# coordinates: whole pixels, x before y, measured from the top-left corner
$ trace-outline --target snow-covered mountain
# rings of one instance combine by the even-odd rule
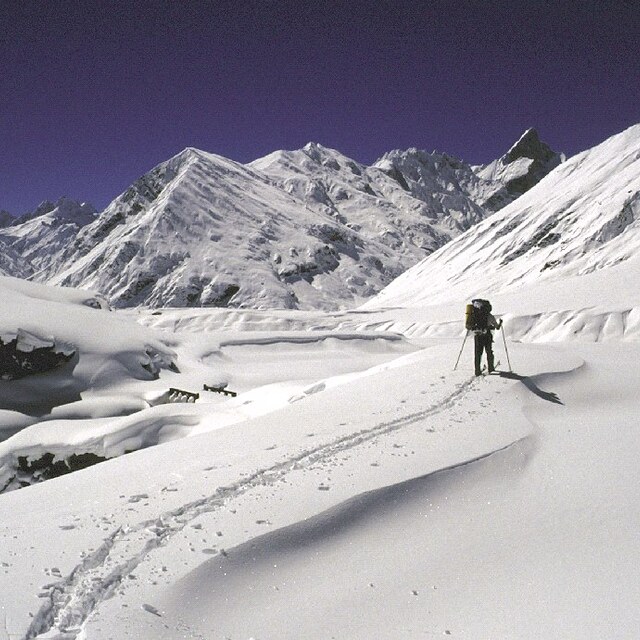
[[[68,246],[81,228],[95,220],[97,210],[90,204],[81,202],[62,196],[57,202],[44,201],[34,211],[16,218],[10,225],[0,229],[0,239],[14,250],[25,261],[29,263],[32,271],[46,270],[56,260],[58,253]],[[16,271],[4,271],[9,275],[19,276]]]
[[[0,229],[0,237],[31,264],[32,277],[40,281],[96,289],[107,295],[114,306],[220,306],[270,308],[340,308],[353,306],[371,297],[409,267],[492,213],[480,204],[507,190],[515,172],[496,169],[482,178],[469,165],[445,154],[414,149],[390,152],[369,168],[315,142],[295,151],[277,151],[246,166],[216,155],[189,148],[145,174],[96,217],[93,208],[64,198],[55,204],[47,202],[6,229]],[[543,143],[531,144],[529,132],[508,154],[512,166],[523,168],[522,155],[536,155]],[[11,275],[25,275],[24,269]]]
[[[476,194],[479,202],[486,208],[493,211],[499,210],[522,195],[565,160],[564,155],[554,151],[545,143],[540,140],[538,132],[532,128],[527,130],[505,155],[487,165],[474,168],[474,172],[479,179],[479,183],[492,185],[487,194],[486,187],[480,190],[474,184],[471,191]]]
[[[619,267],[620,285],[617,289],[621,298],[637,287],[636,277],[623,277],[624,265],[636,264],[640,249],[640,125],[636,125],[563,163],[533,188],[509,205],[424,260],[395,281],[371,302],[371,306],[388,305],[420,305],[514,292],[526,285],[554,282],[561,284],[571,282],[572,296],[588,281],[582,277],[610,268]]]
[[[326,213],[311,210],[255,169],[212,154],[189,148],[142,177],[104,211],[96,221],[82,229],[73,243],[60,254],[58,272],[47,280],[55,284],[87,287],[104,292],[115,306],[179,306],[330,307],[371,295],[405,270],[407,264],[380,241],[368,237]]]
[[[366,168],[334,151],[312,144],[297,152],[279,152],[247,166],[190,148],[152,170],[112,203],[96,221],[84,227],[72,244],[57,256],[57,267],[40,277],[55,284],[87,287],[104,292],[115,306],[226,306],[298,308],[335,308],[354,304],[371,296],[428,253],[483,217],[484,211],[460,190],[454,194],[434,194],[421,200],[409,194],[380,168]]]
[[[474,202],[461,186],[459,176],[471,171],[470,167],[440,154],[429,154],[412,149],[405,152],[392,152],[370,167],[357,163],[339,152],[311,142],[302,149],[294,151],[278,151],[249,165],[267,175],[273,182],[305,203],[308,208],[330,215],[345,225],[381,242],[410,261],[436,249],[486,216],[486,212]],[[401,176],[394,163],[401,165],[407,177]]]

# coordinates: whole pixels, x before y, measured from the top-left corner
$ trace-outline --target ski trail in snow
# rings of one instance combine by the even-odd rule
[[[399,417],[303,451],[267,468],[259,470],[235,483],[219,487],[211,495],[186,504],[152,519],[131,526],[118,528],[107,537],[99,548],[86,556],[67,578],[48,587],[49,591],[46,601],[32,621],[23,640],[54,638],[58,640],[71,640],[80,634],[83,624],[101,602],[109,598],[129,574],[155,549],[164,544],[201,514],[218,510],[231,500],[256,487],[273,485],[282,480],[290,471],[304,469],[383,435],[391,433],[442,412],[456,405],[459,399],[477,385],[474,378],[460,384],[454,391],[426,409]],[[471,463],[476,459],[461,462],[458,466]],[[493,455],[493,450],[483,456]]]

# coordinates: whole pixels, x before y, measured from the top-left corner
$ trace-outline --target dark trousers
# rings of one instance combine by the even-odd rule
[[[486,331],[485,333],[475,334],[474,339],[475,353],[474,353],[475,375],[481,375],[481,363],[483,352],[486,351],[488,370],[491,373],[494,369],[494,355],[492,347],[493,338],[491,331]]]

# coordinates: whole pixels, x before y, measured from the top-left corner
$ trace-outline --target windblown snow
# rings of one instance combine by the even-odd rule
[[[635,638],[640,627],[637,531],[640,525],[638,412],[640,305],[637,283],[639,125],[558,166],[524,195],[454,238],[397,279],[364,306],[348,311],[242,308],[170,308],[111,310],[105,297],[80,289],[55,287],[10,277],[1,277],[0,342],[1,379],[0,486],[0,638],[134,638],[280,639],[515,638]],[[68,270],[62,279],[86,272],[93,260],[126,267],[101,252],[99,238],[122,232],[113,250],[141,241],[125,221],[129,215],[165,238],[176,218],[151,215],[160,202],[176,212],[183,179],[195,190],[198,172],[226,169],[225,189],[246,184],[239,176],[253,175],[256,225],[261,198],[286,219],[287,192],[306,193],[313,179],[292,169],[301,163],[276,154],[259,171],[190,151],[124,196],[78,234],[78,271]],[[463,327],[464,306],[471,296],[489,297],[505,328],[494,336],[500,375],[472,376],[472,346]],[[357,168],[364,176],[401,171],[392,153],[380,167]],[[310,201],[309,215],[337,216]],[[419,183],[408,172],[401,175],[410,191]],[[444,159],[421,159],[421,172]],[[155,193],[166,180],[176,187]],[[345,205],[338,215],[357,214]]]

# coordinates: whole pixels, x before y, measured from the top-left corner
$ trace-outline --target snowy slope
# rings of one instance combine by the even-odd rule
[[[367,236],[376,238],[410,262],[434,250],[459,233],[485,217],[485,211],[474,202],[458,184],[456,171],[471,173],[471,169],[460,163],[456,166],[444,156],[434,156],[413,150],[406,152],[393,152],[370,167],[359,164],[335,150],[326,148],[316,143],[310,143],[302,149],[294,151],[278,151],[253,162],[251,166],[269,176],[276,184],[305,202],[306,206],[331,215]],[[401,164],[408,178],[400,177],[394,170],[396,164]]]
[[[56,259],[57,254],[71,243],[81,228],[95,219],[96,211],[92,205],[80,202],[64,197],[53,203],[45,200],[35,211],[16,218],[11,225],[0,229],[0,238],[23,258],[30,263],[35,270],[46,270]],[[8,275],[21,276],[15,271],[5,271]]]
[[[158,380],[129,378],[128,392],[141,398],[170,384],[191,389],[206,372],[241,392],[235,399],[212,394],[192,404],[157,404],[117,417],[122,382],[96,386],[92,400],[111,415],[90,418],[91,393],[53,421],[37,423],[2,443],[2,453],[39,458],[48,442],[72,450],[80,433],[118,448],[155,433],[160,444],[27,488],[0,495],[0,626],[8,638],[135,638],[170,640],[183,636],[199,638],[349,638],[355,640],[459,636],[478,638],[633,638],[639,622],[635,603],[639,594],[637,530],[639,525],[637,410],[637,344],[509,345],[517,375],[471,379],[469,363],[452,373],[459,338],[410,342],[390,333],[303,330],[305,313],[292,313],[302,331],[267,329],[267,312],[231,310],[171,310],[147,317],[166,323],[163,341],[175,351],[179,371],[160,370]],[[90,332],[102,355],[115,365],[136,361],[119,350],[125,327],[131,344],[146,344],[152,333],[129,325],[134,315],[82,308],[82,293],[48,289],[9,279],[5,284],[29,297],[31,322],[53,329],[57,319],[48,303],[84,312],[82,322],[67,323],[68,337],[85,346],[77,332]],[[389,311],[345,314],[307,314],[307,327],[342,322],[347,316],[372,318]],[[207,333],[194,319],[221,313],[230,322],[224,334]],[[245,312],[254,331],[239,333]],[[182,313],[194,318],[193,324],[178,322]],[[287,311],[270,314],[285,323]],[[121,322],[121,332],[110,323],[113,315]],[[265,331],[254,332],[262,315]]]
[[[47,278],[51,283],[87,287],[103,292],[115,306],[185,306],[322,307],[335,308],[374,294],[409,265],[379,240],[368,237],[326,213],[313,211],[255,170],[232,161],[189,148],[140,179],[104,211],[95,222],[83,228],[72,245],[58,257],[58,273]]]
[[[552,295],[560,303],[563,294],[575,299],[583,286],[592,292],[598,271],[613,270],[616,286],[605,290],[600,283],[605,298],[614,295],[632,305],[638,303],[636,282],[638,273],[637,259],[640,242],[640,125],[636,125],[560,165],[538,184],[516,201],[425,259],[385,289],[369,306],[426,305],[478,296],[515,295],[527,285],[553,284],[544,291],[558,291]]]

